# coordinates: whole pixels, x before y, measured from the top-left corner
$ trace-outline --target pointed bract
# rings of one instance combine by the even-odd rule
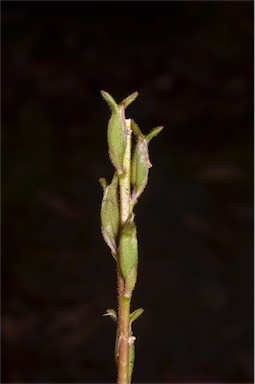
[[[125,107],[123,108],[126,108],[137,98],[138,94],[138,92],[135,92],[133,93],[123,100],[120,104],[121,104]]]
[[[108,186],[105,178],[101,178],[100,177],[99,182],[103,189],[103,191],[105,191],[107,186]]]
[[[113,112],[117,113],[118,111],[118,105],[113,98],[109,93],[102,90],[101,91],[101,95],[102,95],[104,99],[107,103],[111,111],[112,112]]]
[[[165,127],[161,126],[158,126],[160,127],[157,127],[153,129],[152,130],[149,134],[145,136],[145,137],[148,142],[153,138],[157,136],[162,130]]]
[[[117,314],[115,310],[113,309],[107,309],[105,314],[102,316],[108,316],[113,320],[116,322],[117,322]]]
[[[141,315],[144,311],[144,309],[142,308],[140,308],[136,310],[130,314],[130,323],[131,325],[133,321],[134,322],[137,318],[141,316]]]

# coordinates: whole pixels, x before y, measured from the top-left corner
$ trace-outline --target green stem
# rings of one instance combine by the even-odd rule
[[[129,348],[130,326],[129,320],[130,312],[130,303],[131,299],[124,297],[123,290],[119,293],[118,302],[118,384],[129,384]],[[120,282],[119,287],[123,287],[122,281]],[[122,274],[118,273],[119,277]]]
[[[131,298],[125,297],[125,282],[120,270],[119,261],[117,259],[117,269],[118,291],[118,364],[118,384],[129,384],[129,346],[130,328],[129,324],[130,312],[130,304]],[[125,119],[124,107],[119,110],[121,114],[122,127],[126,134],[126,147],[123,160],[123,174],[119,176],[120,198],[120,225],[122,226],[127,220],[130,214],[130,180],[131,158],[131,137],[132,133],[131,128],[131,119]]]

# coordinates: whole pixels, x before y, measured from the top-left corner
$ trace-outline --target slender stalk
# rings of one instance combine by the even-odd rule
[[[117,270],[118,292],[118,333],[119,337],[118,342],[118,384],[129,384],[129,332],[130,303],[131,299],[124,296],[125,283],[120,270],[119,262],[117,259]],[[131,156],[131,137],[132,133],[131,128],[131,119],[125,119],[124,107],[121,111],[121,119],[123,127],[127,134],[126,139],[126,147],[123,162],[123,175],[121,175],[119,179],[120,193],[120,221],[122,226],[126,222],[130,214],[130,178]]]
[[[124,297],[124,281],[119,270],[118,271],[118,331],[118,336],[119,334],[118,343],[118,384],[129,384],[129,328],[130,306],[130,298]]]

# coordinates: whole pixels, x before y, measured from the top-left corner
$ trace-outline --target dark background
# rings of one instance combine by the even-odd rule
[[[105,176],[109,182],[114,171],[107,154],[106,129],[110,111],[100,95],[100,89],[108,90],[118,102],[134,91],[139,91],[139,98],[128,109],[127,115],[134,118],[145,134],[158,125],[164,125],[164,130],[150,145],[151,168],[149,183],[135,210],[139,241],[139,277],[133,300],[133,309],[143,306],[145,313],[134,325],[137,353],[133,381],[141,383],[238,383],[253,383],[253,2],[38,2],[4,2],[2,6],[2,250],[2,383],[115,383],[114,347],[115,326],[110,319],[101,316],[107,308],[116,308],[116,282],[114,261],[101,237],[99,216],[102,191],[97,179]]]

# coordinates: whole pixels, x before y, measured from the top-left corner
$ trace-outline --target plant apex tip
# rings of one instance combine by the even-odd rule
[[[109,107],[112,112],[118,112],[118,106],[117,104],[111,95],[107,92],[103,90],[100,91],[100,92],[102,96],[107,103]]]
[[[105,192],[106,187],[108,186],[105,178],[101,178],[100,177],[99,182]]]
[[[163,126],[159,126],[154,128],[153,128],[150,133],[145,136],[147,141],[149,142],[152,138],[157,136],[163,129],[164,128]]]
[[[138,97],[139,93],[137,91],[133,93],[127,97],[123,100],[122,101],[120,104],[124,106],[124,108],[126,108]]]

